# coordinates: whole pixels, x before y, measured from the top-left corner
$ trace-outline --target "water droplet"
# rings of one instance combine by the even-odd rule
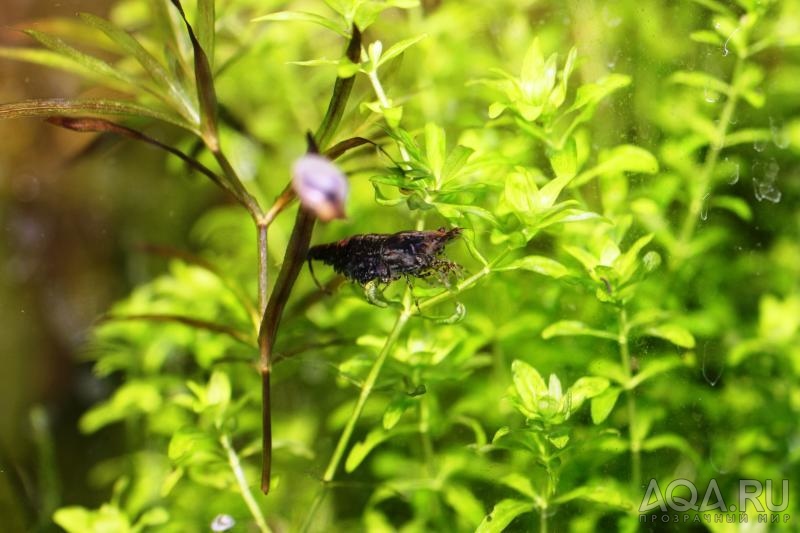
[[[759,152],[763,152],[766,146],[766,141],[759,140],[754,142],[753,147],[755,151]]]
[[[618,49],[611,59],[609,59],[606,63],[606,65],[609,70],[613,70],[615,68],[620,56],[620,52]]]
[[[706,221],[708,217],[709,204],[708,200],[710,196],[710,193],[706,193],[702,200],[701,209],[699,215],[702,221]]]
[[[709,372],[707,370],[708,348],[708,341],[703,346],[702,369],[702,374],[705,380],[714,388],[721,378],[724,370],[724,366],[720,365],[719,371],[714,373],[717,374],[712,377],[709,376]],[[712,349],[713,352],[713,346]]]
[[[777,204],[781,199],[782,193],[776,186],[777,177],[780,167],[774,159],[772,159],[766,163],[758,161],[753,164],[753,185],[755,198],[760,202],[766,200]]]
[[[772,141],[778,149],[786,149],[789,145],[789,138],[784,129],[783,125],[779,122],[774,121],[772,117],[769,118]]]
[[[708,88],[704,88],[704,100],[708,103],[717,103],[720,99],[720,94],[716,91],[712,90]]]
[[[734,185],[739,181],[740,173],[740,163],[732,163],[733,167],[733,171],[728,181],[728,185]],[[725,157],[725,161],[727,162],[729,158]]]

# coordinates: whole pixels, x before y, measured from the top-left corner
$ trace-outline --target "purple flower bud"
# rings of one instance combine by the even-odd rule
[[[211,530],[215,532],[222,532],[227,531],[234,527],[236,522],[230,515],[224,514],[218,514],[213,520],[211,524]]]
[[[321,220],[326,222],[336,218],[345,218],[344,206],[347,198],[348,190],[348,183],[346,178],[336,165],[326,158],[315,154],[306,154],[295,161],[292,171],[292,184],[303,206],[310,210]]]

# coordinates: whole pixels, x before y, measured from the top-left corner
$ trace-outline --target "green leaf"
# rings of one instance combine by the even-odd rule
[[[172,103],[183,116],[192,123],[199,123],[199,115],[190,99],[178,81],[172,77],[159,61],[146,50],[133,36],[103,19],[87,13],[82,13],[78,15],[89,25],[100,30],[123,50],[135,58],[155,82],[160,86],[168,89],[168,103]]]
[[[521,84],[524,88],[528,88],[528,101],[535,103],[540,103],[541,95],[541,91],[534,88],[538,88],[545,76],[545,61],[541,49],[539,39],[536,37],[528,48],[524,57],[520,75]]]
[[[561,150],[553,151],[550,155],[550,163],[557,177],[562,178],[571,178],[575,176],[577,172],[577,157],[576,144],[574,139],[570,139]]]
[[[125,513],[115,505],[104,504],[95,512],[82,507],[74,506],[58,509],[53,516],[53,521],[69,533],[105,532],[126,533],[132,532],[131,524]]]
[[[548,394],[548,387],[541,376],[535,368],[521,360],[514,360],[512,363],[512,372],[515,389],[523,408],[527,411],[526,416],[534,415],[539,411],[538,399]]]
[[[132,76],[117,69],[106,62],[100,59],[81,52],[67,44],[59,38],[34,30],[25,30],[24,32],[32,37],[48,48],[61,55],[72,60],[84,68],[97,74],[101,80],[106,79],[115,80],[131,86],[150,91],[148,87]]]
[[[346,27],[344,27],[339,23],[317,14],[308,12],[290,11],[283,11],[260,16],[252,19],[252,22],[271,21],[293,21],[308,22],[316,24],[331,30],[346,38],[350,38]]]
[[[563,265],[557,261],[543,256],[537,256],[533,255],[521,258],[501,267],[494,268],[495,271],[528,270],[539,274],[557,279],[569,275],[570,271]]]
[[[724,144],[725,148],[743,144],[751,144],[759,142],[769,142],[772,138],[772,134],[770,130],[765,128],[747,128],[728,133],[725,137],[725,142]]]
[[[198,133],[194,127],[179,117],[131,102],[108,100],[90,100],[47,99],[43,100],[30,100],[7,104],[0,104],[0,119],[31,117],[47,117],[57,115],[75,116],[80,115],[114,115],[152,118],[178,126],[194,133]]]
[[[552,502],[560,504],[575,500],[580,500],[597,503],[605,507],[609,507],[616,508],[628,511],[632,511],[636,508],[634,503],[626,493],[625,491],[617,487],[615,482],[610,481],[601,485],[593,486],[583,486],[573,490],[555,498]]]
[[[512,472],[505,475],[499,479],[499,482],[530,498],[530,500],[535,501],[540,497],[538,493],[533,486],[529,477],[517,472]]]
[[[483,520],[479,525],[475,533],[500,533],[517,517],[523,514],[531,512],[536,509],[535,505],[529,501],[525,501],[510,499],[505,499],[496,504],[492,510]]]
[[[492,445],[497,448],[511,450],[525,450],[527,453],[540,454],[539,443],[531,430],[512,430],[507,427],[501,427],[495,434],[492,439]]]
[[[218,145],[217,122],[217,100],[213,75],[208,57],[197,38],[194,31],[188,21],[179,0],[170,0],[180,14],[193,47],[195,83],[200,109],[200,126],[203,138],[209,148],[213,152],[219,149]],[[232,184],[238,190],[243,189],[241,184]]]
[[[205,52],[208,58],[210,66],[213,68],[215,52],[215,0],[197,0],[197,18],[196,23],[198,40],[201,47]]]
[[[540,191],[536,197],[536,207],[538,210],[542,210],[553,207],[558,197],[562,191],[574,178],[574,174],[571,175],[567,174],[551,180],[541,187]]]
[[[221,460],[220,451],[218,444],[209,434],[197,428],[191,427],[185,427],[178,430],[173,434],[168,447],[168,457],[175,465],[186,466],[205,464],[212,463]]]
[[[614,266],[623,282],[627,281],[636,271],[638,256],[642,249],[651,242],[654,236],[653,234],[648,234],[636,240],[629,248],[626,252],[618,257],[614,262]]]
[[[631,80],[629,76],[618,74],[612,74],[594,83],[587,84],[578,88],[575,100],[567,112],[578,110],[587,106],[592,106],[598,103],[606,97],[616,91],[630,84]]]
[[[444,183],[449,180],[455,178],[467,162],[470,156],[474,153],[473,149],[458,145],[450,152],[446,159],[441,172],[442,182]]]
[[[581,264],[587,272],[591,272],[598,264],[599,260],[590,253],[584,249],[576,246],[564,245],[563,249],[581,263]]]
[[[613,409],[620,394],[622,389],[618,387],[610,387],[601,394],[591,399],[591,417],[594,424],[600,424],[607,418]]]
[[[424,128],[425,134],[425,141],[427,161],[438,185],[441,181],[442,171],[446,156],[446,139],[444,129],[432,123],[427,123]]]
[[[161,407],[163,403],[160,391],[155,385],[147,381],[133,380],[123,384],[117,389],[111,398],[94,406],[81,417],[79,424],[81,431],[85,433],[92,433],[109,424],[142,414],[154,412]]]
[[[372,450],[385,441],[394,436],[406,433],[411,433],[417,431],[416,427],[407,426],[409,427],[398,427],[388,432],[382,428],[376,428],[369,432],[363,441],[357,442],[351,449],[345,461],[345,471],[349,473],[354,471],[363,461]]]
[[[657,159],[648,151],[643,148],[633,145],[620,145],[601,154],[600,163],[596,166],[582,173],[571,183],[572,188],[586,183],[593,178],[599,175],[611,174],[624,172],[654,174],[658,172],[659,166]]]
[[[533,174],[528,169],[519,168],[508,176],[506,176],[504,194],[506,200],[515,212],[522,214],[532,213],[535,209],[534,199],[538,196],[538,189]]]
[[[731,91],[731,86],[723,81],[713,76],[702,71],[678,71],[670,76],[669,81],[678,84],[690,87],[728,95]]]
[[[423,39],[427,38],[428,34],[421,34],[421,35],[400,41],[392,46],[382,54],[376,68],[381,66],[401,54],[407,49]]]
[[[753,220],[753,213],[750,209],[750,205],[745,201],[737,196],[714,196],[709,203],[709,206],[729,211],[746,222]]]
[[[485,511],[483,505],[466,486],[461,485],[448,482],[443,489],[443,494],[445,501],[451,508],[455,510],[459,519],[465,520],[470,527],[474,527],[478,525],[484,516]]]
[[[207,389],[206,400],[209,406],[220,405],[224,406],[228,404],[231,398],[231,385],[228,376],[225,372],[219,370],[215,370],[210,377]]]
[[[547,327],[542,333],[543,339],[548,339],[559,336],[591,336],[615,341],[619,340],[616,334],[591,328],[583,322],[566,320],[557,322]]]
[[[692,334],[684,327],[674,323],[669,323],[647,328],[644,332],[644,334],[664,339],[680,347],[690,349],[695,347],[695,340]]]
[[[586,399],[594,398],[604,392],[609,386],[609,380],[599,377],[581,377],[568,389],[567,394],[569,396],[570,408],[570,412],[576,412]]]
[[[626,386],[627,389],[633,389],[648,379],[669,371],[674,368],[683,366],[684,362],[678,357],[664,357],[648,362],[630,381]]]
[[[169,512],[163,507],[154,507],[144,512],[134,524],[134,528],[138,531],[145,527],[151,526],[155,526],[167,523],[170,517]]]
[[[716,33],[712,31],[708,30],[701,30],[690,33],[690,37],[693,41],[702,43],[709,44],[716,46],[722,46],[723,42],[722,38]]]
[[[399,394],[392,399],[387,406],[384,412],[382,420],[382,425],[385,430],[390,430],[396,426],[403,414],[413,403],[413,399],[404,394]]]
[[[682,453],[687,457],[692,460],[695,465],[701,465],[701,459],[699,455],[692,447],[686,439],[678,435],[668,433],[653,436],[643,441],[640,448],[644,451],[652,451],[664,448],[672,448]]]
[[[625,385],[627,383],[628,379],[627,375],[620,364],[618,362],[600,358],[591,361],[588,368],[593,375],[604,377],[621,385]]]
[[[61,70],[75,74],[85,79],[125,92],[130,92],[130,85],[126,82],[121,82],[115,78],[110,78],[79,63],[74,60],[59,53],[48,50],[37,48],[9,47],[0,47],[0,57],[27,62]]]

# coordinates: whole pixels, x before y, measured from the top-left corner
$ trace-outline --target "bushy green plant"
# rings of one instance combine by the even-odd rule
[[[793,2],[599,3],[482,3],[346,0],[267,6],[245,1],[119,1],[110,21],[86,13],[44,32],[28,31],[44,48],[2,48],[0,54],[67,70],[115,91],[106,99],[40,100],[0,105],[1,117],[41,116],[72,130],[118,135],[159,147],[183,162],[165,161],[165,175],[199,172],[225,192],[228,201],[200,216],[190,237],[198,253],[167,247],[150,247],[169,262],[167,269],[116,304],[94,330],[88,351],[98,377],[118,384],[110,396],[83,414],[79,429],[88,434],[121,427],[125,446],[117,458],[97,465],[91,477],[111,492],[102,507],[65,506],[52,519],[67,531],[200,531],[234,522],[256,530],[472,531],[636,529],[646,481],[691,478],[700,486],[714,477],[732,499],[740,478],[785,479],[798,470],[799,354],[796,185],[782,179],[781,168],[797,173],[800,121],[791,115],[800,103],[782,69],[796,73],[800,10]],[[307,149],[334,158],[350,180],[349,220],[317,225],[314,241],[326,242],[352,234],[458,226],[464,231],[447,253],[464,268],[456,281],[360,286],[331,279],[323,293],[301,272],[316,220],[308,209],[295,207],[288,166]],[[580,29],[595,17],[618,40],[640,20],[643,32],[615,53],[628,67],[594,76],[601,51],[577,49],[550,8]],[[675,10],[693,19],[662,31],[676,49],[667,49],[646,31]]]

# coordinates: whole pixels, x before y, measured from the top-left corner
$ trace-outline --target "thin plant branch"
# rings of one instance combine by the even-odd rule
[[[169,322],[182,324],[193,328],[226,335],[231,338],[251,348],[256,345],[255,340],[248,334],[234,328],[220,324],[179,314],[165,314],[147,313],[145,314],[111,314],[101,317],[98,322],[125,321],[138,321]]]
[[[271,357],[278,326],[284,309],[295,282],[305,262],[316,217],[301,206],[297,213],[295,222],[281,269],[266,307],[259,331],[259,367],[262,378],[262,471],[261,488],[264,494],[268,494],[270,486],[272,441],[271,432],[271,408],[270,387]],[[327,111],[322,123],[309,144],[309,149],[325,146],[335,133],[345,109],[354,81],[352,76],[347,78],[337,77]],[[359,60],[361,45],[361,34],[358,28],[353,24],[351,37],[346,52],[348,59],[355,63]]]
[[[221,443],[226,452],[229,464],[236,480],[243,499],[248,509],[251,513],[261,533],[270,533],[271,530],[267,524],[263,514],[250,489],[241,464],[240,460],[227,435],[223,434],[220,438]]]

